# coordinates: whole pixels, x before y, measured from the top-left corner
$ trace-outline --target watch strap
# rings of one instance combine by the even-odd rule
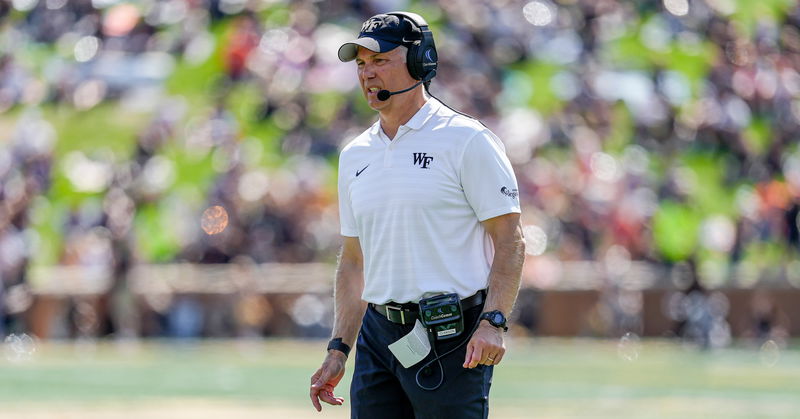
[[[345,343],[343,341],[341,337],[337,337],[330,340],[328,344],[327,349],[328,350],[334,349],[340,351],[345,354],[346,357],[348,357],[351,350],[351,347]]]
[[[492,310],[494,311],[485,312],[480,315],[480,320],[487,320],[492,326],[503,329],[504,333],[508,331],[507,322],[505,315],[501,311],[497,310]],[[498,323],[494,320],[494,316],[499,314],[503,318],[503,322]]]

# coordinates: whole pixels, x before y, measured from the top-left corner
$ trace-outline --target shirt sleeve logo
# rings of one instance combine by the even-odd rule
[[[413,161],[414,165],[418,165],[424,169],[429,169],[429,166],[433,159],[433,156],[427,156],[427,153],[413,153]]]
[[[502,186],[500,190],[501,193],[513,199],[517,198],[519,194],[518,189],[510,189],[505,186]]]

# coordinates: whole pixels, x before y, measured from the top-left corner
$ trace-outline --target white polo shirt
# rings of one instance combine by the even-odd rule
[[[520,212],[517,182],[501,141],[487,128],[475,120],[453,111],[432,97],[406,124],[400,127],[393,141],[386,136],[378,122],[348,144],[340,154],[338,181],[341,234],[350,237],[358,237],[364,257],[365,288],[362,297],[367,302],[382,304],[388,302],[416,302],[428,292],[454,292],[465,298],[486,287],[493,255],[491,239],[479,222],[503,214]]]

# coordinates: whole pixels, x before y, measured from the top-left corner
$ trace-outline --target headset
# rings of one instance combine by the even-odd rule
[[[438,64],[438,57],[433,36],[426,21],[418,14],[406,12],[391,12],[386,14],[396,16],[401,19],[405,18],[420,30],[422,36],[420,40],[415,40],[412,44],[407,46],[408,50],[406,63],[410,75],[416,80],[422,80],[427,85],[433,77],[435,77]]]
[[[385,89],[378,92],[377,98],[382,101],[388,100],[391,96],[407,92],[415,88],[420,84],[423,84],[427,93],[433,97],[436,98],[429,90],[431,79],[435,78],[438,65],[438,56],[433,36],[426,21],[418,14],[407,12],[398,11],[396,12],[390,12],[385,14],[396,16],[401,19],[407,19],[420,30],[422,37],[407,46],[408,49],[406,63],[409,74],[418,82],[408,88],[399,91],[391,92]],[[485,126],[482,122],[471,116],[453,108],[437,98],[443,105],[455,112],[475,120]]]

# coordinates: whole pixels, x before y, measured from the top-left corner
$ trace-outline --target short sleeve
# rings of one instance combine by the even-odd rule
[[[510,213],[521,213],[518,186],[511,164],[506,155],[502,142],[490,130],[483,130],[475,135],[468,143],[464,151],[460,170],[461,182],[466,198],[480,221]]]
[[[350,200],[349,187],[349,182],[343,168],[343,156],[340,155],[337,186],[338,190],[340,229],[341,235],[349,237],[357,237],[359,236]]]

